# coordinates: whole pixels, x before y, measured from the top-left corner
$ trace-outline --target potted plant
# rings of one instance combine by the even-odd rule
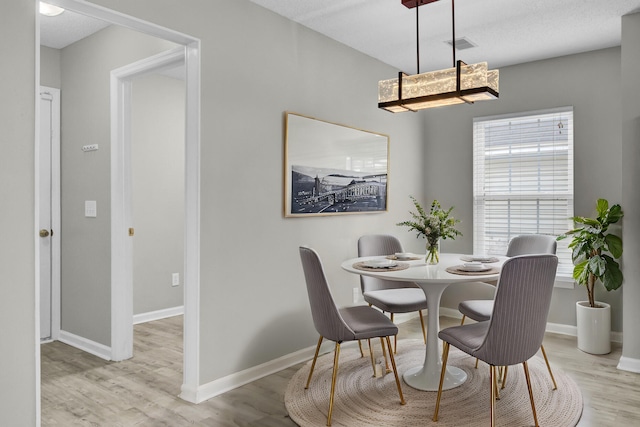
[[[610,305],[595,300],[595,286],[597,282],[601,282],[607,291],[617,290],[623,283],[623,274],[616,259],[620,257],[623,251],[622,240],[619,236],[609,233],[609,226],[619,221],[624,215],[619,204],[609,205],[608,201],[600,198],[597,202],[597,218],[588,218],[577,216],[572,218],[577,227],[559,236],[558,240],[571,236],[572,240],[568,247],[572,249],[572,258],[574,265],[573,277],[577,283],[586,287],[587,291],[588,301],[580,301],[576,303],[577,326],[578,332],[578,348],[586,352],[594,354],[605,354],[610,352]]]
[[[414,220],[406,221],[396,224],[399,226],[405,226],[409,227],[409,231],[413,230],[417,231],[417,237],[422,236],[426,238],[426,256],[425,260],[427,264],[437,264],[439,261],[439,245],[440,239],[455,239],[456,236],[463,235],[454,226],[461,221],[451,217],[452,207],[447,210],[442,209],[440,204],[436,199],[432,203],[428,215],[425,211],[414,197],[410,196],[418,213],[410,212]]]

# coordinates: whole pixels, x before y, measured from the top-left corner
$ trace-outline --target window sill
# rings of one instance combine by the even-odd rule
[[[572,277],[562,276],[556,276],[554,286],[556,288],[570,289],[574,289],[575,287],[575,281]]]

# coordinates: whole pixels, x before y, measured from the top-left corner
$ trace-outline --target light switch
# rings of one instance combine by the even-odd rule
[[[96,201],[91,201],[87,200],[86,202],[85,200],[85,217],[97,217],[97,206]]]

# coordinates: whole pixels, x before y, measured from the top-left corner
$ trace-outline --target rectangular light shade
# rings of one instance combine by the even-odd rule
[[[414,75],[406,75],[402,74],[397,78],[379,82],[379,107],[391,112],[413,111],[430,108],[499,98],[499,73],[497,69],[489,71],[486,62],[468,65],[461,61],[458,61],[457,67]]]

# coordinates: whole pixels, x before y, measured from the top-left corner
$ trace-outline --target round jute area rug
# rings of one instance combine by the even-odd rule
[[[427,392],[414,389],[402,381],[402,387],[406,402],[404,406],[400,405],[393,372],[375,379],[367,352],[362,359],[357,347],[341,350],[334,404],[332,425],[354,427],[391,426],[488,426],[490,421],[489,367],[480,361],[478,369],[474,369],[475,359],[451,346],[448,365],[456,366],[464,370],[468,376],[466,381],[462,386],[443,392],[438,422],[432,422],[437,392]],[[558,389],[554,391],[544,360],[537,355],[528,362],[539,424],[543,426],[564,427],[577,425],[582,413],[583,401],[580,389],[573,380],[557,367],[552,366]],[[290,380],[285,393],[285,405],[292,420],[302,427],[326,425],[330,390],[333,356],[332,352],[318,358],[309,390],[304,389],[311,362],[306,363]],[[506,389],[500,390],[500,399],[496,403],[496,425],[512,427],[534,425],[524,372],[521,365],[509,367]],[[400,375],[408,369],[423,364],[425,351],[423,340],[400,340],[398,344],[397,364]],[[379,345],[374,348],[378,356],[377,363],[384,363]]]

